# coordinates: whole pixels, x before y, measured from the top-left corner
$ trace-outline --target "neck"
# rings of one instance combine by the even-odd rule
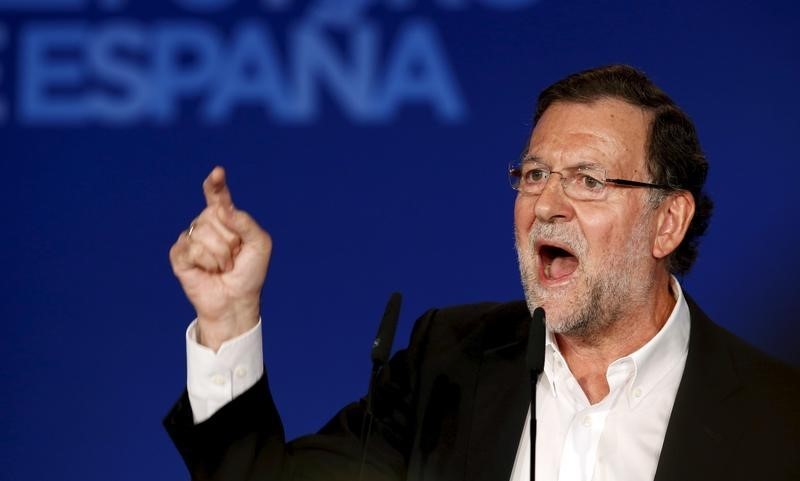
[[[555,337],[562,355],[590,402],[594,404],[605,398],[609,391],[606,375],[608,367],[611,363],[636,351],[653,338],[663,327],[675,305],[675,299],[671,290],[670,275],[666,273],[653,284],[653,291],[640,303],[632,303],[621,316],[611,322],[600,331],[587,335],[556,334]]]

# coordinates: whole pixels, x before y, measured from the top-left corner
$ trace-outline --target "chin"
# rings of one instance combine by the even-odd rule
[[[545,287],[538,284],[530,284],[525,290],[527,304],[531,312],[538,307],[545,309],[545,318],[547,327],[551,330],[558,333],[569,331],[572,327],[574,314],[580,308],[575,301],[581,297],[577,288],[577,283],[573,281],[562,285]]]

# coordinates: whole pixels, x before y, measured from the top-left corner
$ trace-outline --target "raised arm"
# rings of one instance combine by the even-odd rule
[[[398,424],[392,419],[409,417],[407,369],[402,356],[394,362],[404,367],[397,370],[400,381],[390,381],[390,369],[385,371],[386,382],[379,383],[378,390],[388,389],[399,396],[375,396],[389,400],[390,407],[383,408],[387,422],[376,421],[368,454],[362,466],[361,431],[365,404],[357,401],[345,407],[318,433],[287,443],[279,415],[272,399],[265,373],[253,386],[218,406],[209,417],[194,418],[193,408],[198,396],[186,391],[164,420],[165,427],[181,453],[194,480],[234,481],[291,480],[357,481],[360,473],[363,481],[398,481],[404,478],[408,420]],[[216,167],[202,184],[207,206],[179,237],[169,252],[172,267],[197,314],[196,340],[216,353],[204,351],[200,364],[216,366],[220,358],[228,358],[232,351],[241,349],[241,340],[248,339],[259,320],[260,293],[266,276],[272,245],[269,235],[246,213],[234,207],[222,167]],[[224,346],[224,342],[240,336],[237,340]]]

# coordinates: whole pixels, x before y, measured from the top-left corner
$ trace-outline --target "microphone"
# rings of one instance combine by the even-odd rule
[[[537,307],[532,314],[532,321],[529,328],[528,344],[527,349],[527,365],[533,376],[534,372],[537,376],[543,372],[544,364],[545,320],[545,310],[541,307]]]
[[[544,364],[545,320],[545,310],[541,307],[537,307],[533,312],[529,330],[526,361],[530,377],[531,414],[530,427],[530,481],[534,481],[535,475],[536,429],[536,387],[539,375],[543,372]]]
[[[400,293],[394,291],[391,295],[388,301],[375,339],[372,346],[371,357],[374,369],[376,365],[382,366],[388,362],[398,321],[402,297]]]
[[[402,298],[400,293],[394,291],[389,298],[371,350],[372,369],[367,396],[367,406],[362,421],[360,437],[362,442],[362,455],[359,467],[358,480],[362,480],[364,466],[366,462],[367,450],[373,422],[372,402],[374,387],[381,370],[388,362],[398,322]]]

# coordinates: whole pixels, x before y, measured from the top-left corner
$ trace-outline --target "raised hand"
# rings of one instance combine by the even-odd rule
[[[225,173],[223,168],[216,166],[202,184],[207,206],[192,223],[189,229],[181,233],[170,251],[170,259],[174,273],[179,280],[186,295],[196,310],[198,321],[198,342],[216,351],[225,340],[238,336],[256,325],[259,317],[260,294],[265,278],[272,247],[271,238],[247,213],[236,209],[225,181]]]

